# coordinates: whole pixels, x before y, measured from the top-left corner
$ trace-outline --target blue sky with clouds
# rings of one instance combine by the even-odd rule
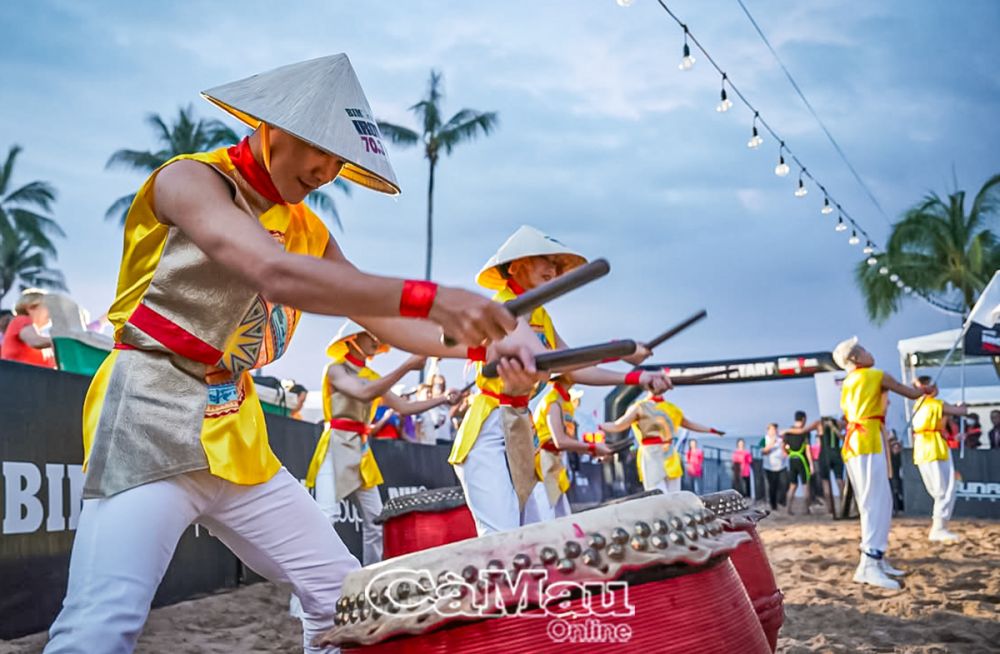
[[[795,178],[773,175],[778,145],[769,137],[757,152],[746,149],[752,116],[739,104],[726,114],[717,113],[719,78],[702,60],[687,74],[677,71],[682,33],[653,0],[638,0],[627,10],[608,0],[562,0],[491,3],[447,2],[160,2],[46,0],[2,2],[0,20],[8,26],[0,50],[4,96],[0,116],[6,128],[0,147],[24,145],[18,180],[46,179],[60,190],[55,215],[68,232],[59,259],[75,297],[97,315],[111,302],[120,251],[120,230],[101,219],[109,203],[142,183],[138,175],[103,168],[114,149],[153,146],[144,117],[151,110],[171,117],[179,105],[193,103],[202,116],[223,117],[197,96],[200,90],[289,62],[341,51],[348,52],[379,118],[410,124],[408,107],[422,95],[432,66],[445,72],[448,112],[467,107],[500,112],[501,126],[494,136],[463,146],[438,167],[436,201],[437,240],[436,279],[467,286],[478,267],[519,224],[533,224],[590,255],[610,258],[613,276],[550,307],[558,327],[569,343],[651,335],[698,308],[707,307],[711,318],[658,352],[661,361],[687,361],[830,349],[842,337],[859,334],[889,371],[898,372],[895,340],[958,325],[915,300],[880,329],[868,324],[852,275],[859,254],[818,210],[823,197],[814,189],[804,200],[793,197]],[[780,3],[748,0],[748,6],[886,210],[894,217],[930,190],[949,191],[955,169],[960,186],[973,192],[1000,167],[1000,85],[999,4],[987,0],[959,2]],[[800,102],[734,0],[670,0],[671,6],[817,177],[883,243],[888,228]],[[350,199],[335,191],[345,229],[334,234],[351,258],[367,270],[416,277],[422,273],[426,165],[416,150],[390,153],[405,194],[394,200],[357,188]],[[811,381],[678,390],[676,398],[694,417],[747,433],[773,419],[787,422],[794,408],[816,409]],[[288,354],[268,372],[318,384],[323,347],[339,321],[308,316]],[[604,391],[590,391],[587,406],[597,406]],[[445,368],[456,383],[462,366]]]

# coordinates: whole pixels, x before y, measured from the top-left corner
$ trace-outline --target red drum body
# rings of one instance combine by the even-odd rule
[[[318,639],[317,645],[335,645],[352,654],[487,654],[636,653],[676,654],[713,653],[767,654],[772,650],[730,555],[753,538],[745,532],[726,531],[725,524],[692,493],[659,494],[601,507],[558,519],[423,550],[360,569],[346,577],[335,615],[335,627]]]
[[[383,558],[391,558],[475,537],[476,531],[472,516],[465,502],[464,495],[460,487],[451,487],[425,491],[390,499],[375,522],[383,524]]]
[[[702,496],[703,503],[722,520],[726,531],[747,533],[752,539],[740,545],[730,554],[731,560],[740,577],[766,636],[772,652],[776,650],[778,634],[784,621],[783,595],[778,587],[764,547],[756,530],[756,523],[767,514],[750,508],[748,501],[735,490]]]

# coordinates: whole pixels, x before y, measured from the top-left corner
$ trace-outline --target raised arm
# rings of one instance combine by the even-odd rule
[[[590,453],[597,457],[608,456],[612,452],[602,443],[593,444],[593,452],[590,445],[568,435],[565,431],[562,409],[558,404],[554,403],[549,406],[545,416],[547,424],[556,447],[562,451],[582,453]]]
[[[683,418],[681,422],[681,427],[695,432],[712,434],[722,437],[725,433],[714,428],[705,426],[687,419],[688,418]]]
[[[883,373],[881,388],[885,390],[889,390],[912,400],[916,400],[922,397],[926,393],[912,386],[902,384],[887,373]]]
[[[425,400],[407,400],[398,396],[390,391],[383,395],[383,403],[398,414],[403,416],[419,414],[436,407],[449,402],[449,397],[444,395],[442,396]]]
[[[409,358],[400,366],[385,376],[375,380],[366,380],[360,379],[348,373],[342,365],[331,365],[328,370],[328,377],[330,382],[337,391],[358,400],[368,402],[384,395],[404,376],[409,372],[424,367],[424,357],[414,356]]]
[[[943,403],[943,412],[945,415],[956,416],[966,416],[969,412],[968,407],[964,405],[954,405],[947,403]]]
[[[18,332],[18,337],[27,345],[36,349],[40,349],[52,347],[52,343],[51,339],[38,333],[33,324],[28,324]]]
[[[252,220],[232,202],[230,186],[208,165],[184,159],[170,165],[158,173],[154,182],[155,214],[163,224],[176,226],[203,252],[270,300],[313,313],[345,316],[356,315],[399,316],[404,280],[363,273],[345,259],[332,239],[323,258],[287,253],[257,221]],[[498,340],[515,327],[515,321],[502,307],[477,294],[459,289],[439,287],[428,317],[461,342],[474,346],[487,339]]]
[[[628,377],[629,373],[619,372],[594,366],[590,366],[574,370],[570,375],[575,383],[591,386],[615,386],[629,383]],[[638,381],[638,385],[642,385],[655,394],[664,392],[672,388],[669,377],[661,371],[641,371]],[[566,349],[568,346],[556,332],[556,344],[558,349]],[[648,350],[644,350],[645,356],[648,356]]]

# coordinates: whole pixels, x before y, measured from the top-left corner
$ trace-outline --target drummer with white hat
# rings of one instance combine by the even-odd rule
[[[337,335],[327,348],[327,355],[332,359],[325,368],[322,383],[322,399],[326,428],[318,442],[308,470],[305,486],[315,489],[316,500],[331,523],[338,517],[341,500],[349,499],[359,506],[362,520],[363,564],[369,565],[382,559],[382,527],[373,521],[382,512],[382,501],[377,487],[384,481],[368,441],[371,432],[372,402],[377,400],[399,415],[413,415],[456,400],[457,395],[445,396],[422,401],[410,401],[400,397],[390,389],[409,372],[422,369],[427,358],[421,356],[410,356],[402,365],[383,377],[368,367],[368,360],[391,349],[354,321],[348,320],[341,327]]]
[[[487,379],[480,374],[475,381],[478,389],[458,431],[449,459],[455,468],[480,535],[517,528],[525,522],[524,509],[538,482],[534,464],[535,447],[532,420],[527,408],[536,380],[517,387],[502,379]],[[494,301],[505,302],[585,263],[583,256],[533,227],[521,226],[488,261],[479,273],[476,281],[481,286],[496,291]],[[574,371],[567,378],[586,385],[642,384],[660,393],[669,387],[669,379],[661,371],[639,371],[620,373],[594,366]],[[544,306],[533,311],[526,322],[547,350],[567,348]],[[644,346],[628,361],[638,364],[651,354]],[[486,357],[470,352],[471,357],[482,362]]]
[[[84,405],[85,497],[74,544],[64,607],[51,629],[47,652],[130,652],[134,648],[156,591],[183,531],[196,522],[206,526],[248,565],[271,580],[290,583],[302,601],[305,648],[311,652],[314,637],[331,627],[343,577],[358,566],[310,495],[281,464],[268,445],[265,421],[250,371],[272,362],[286,350],[303,311],[357,317],[383,341],[421,354],[465,357],[465,348],[443,348],[440,329],[468,347],[499,340],[518,325],[509,312],[477,294],[424,282],[365,274],[348,262],[324,225],[303,202],[309,193],[339,177],[393,196],[400,191],[368,103],[346,54],[296,63],[206,91],[208,99],[256,131],[234,147],[176,157],[152,174],[138,191],[127,215],[116,297],[107,317],[114,327],[116,346],[94,377]],[[535,365],[523,341],[496,344],[493,354],[517,353],[524,362],[500,358],[500,373],[521,380]]]

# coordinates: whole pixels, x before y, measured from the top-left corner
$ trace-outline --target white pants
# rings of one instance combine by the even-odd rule
[[[465,494],[466,500],[475,522],[478,535],[515,529],[522,525],[522,515],[507,463],[504,434],[500,418],[500,411],[493,411],[486,419],[474,444],[463,463],[453,466]]]
[[[933,522],[935,527],[943,527],[945,522],[950,519],[954,505],[956,488],[953,464],[950,456],[944,460],[937,460],[920,464],[917,466],[926,488],[934,502],[933,509]]]
[[[554,506],[549,500],[547,491],[544,484],[539,481],[525,506],[523,514],[523,524],[532,524],[551,520],[573,514],[572,510],[566,495],[561,493]]]
[[[859,509],[861,526],[861,549],[867,553],[876,552],[884,553],[887,549],[892,515],[892,497],[884,451],[876,454],[859,455],[848,459],[845,463]]]
[[[333,626],[333,617],[343,578],[359,566],[303,486],[283,468],[269,482],[246,486],[230,483],[201,470],[138,486],[107,498],[85,500],[73,546],[67,592],[61,612],[51,627],[46,654],[131,653],[145,623],[153,597],[183,532],[195,521],[206,527],[250,567],[271,581],[289,583],[302,601],[305,652],[338,651],[309,647],[312,640]]]
[[[675,478],[666,478],[661,484],[661,485],[656,486],[666,493],[678,492],[682,490],[682,477]]]
[[[359,488],[345,498],[357,504],[362,518],[363,564],[367,566],[382,560],[383,548],[383,530],[381,525],[375,524],[374,519],[381,513],[383,506],[378,488],[365,489]],[[315,498],[322,512],[332,524],[339,518],[342,504],[336,497],[336,482],[333,458],[333,446],[327,449],[326,455],[317,472],[315,483]]]

